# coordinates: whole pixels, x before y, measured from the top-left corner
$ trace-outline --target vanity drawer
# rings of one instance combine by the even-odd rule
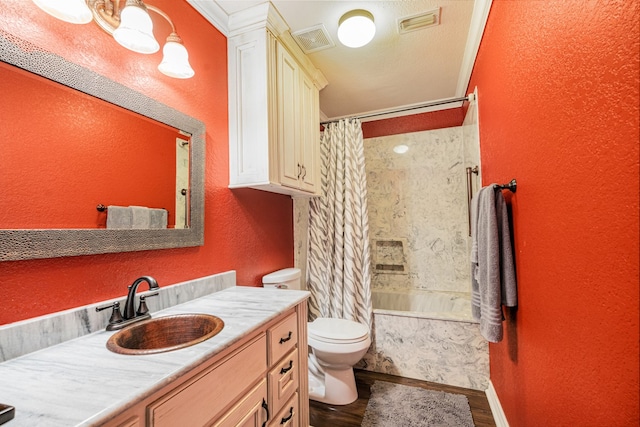
[[[291,313],[286,319],[269,329],[267,333],[268,340],[269,364],[271,366],[276,363],[286,354],[294,348],[295,348],[298,341],[297,318],[296,313]]]
[[[299,419],[299,404],[298,395],[296,392],[293,396],[276,416],[272,418],[271,422],[268,427],[299,427],[300,424]]]
[[[267,367],[266,362],[266,338],[263,334],[192,380],[148,406],[147,411],[148,425],[173,427],[181,425],[204,425],[209,423],[219,415],[246,390],[248,384],[252,384],[265,375]]]
[[[270,371],[268,375],[268,394],[272,412],[278,412],[292,395],[297,391],[299,382],[298,379],[299,370],[298,363],[298,350],[294,349],[276,365]]]

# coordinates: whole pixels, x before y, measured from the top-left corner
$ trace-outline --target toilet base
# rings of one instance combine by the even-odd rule
[[[340,405],[346,405],[355,401],[358,397],[353,368],[343,369],[337,370],[324,367],[324,375],[319,372],[314,373],[309,369],[309,399],[327,404]]]

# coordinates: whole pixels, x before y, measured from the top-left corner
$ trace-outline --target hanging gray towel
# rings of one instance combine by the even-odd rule
[[[499,342],[503,339],[502,316],[502,305],[513,307],[517,305],[517,290],[506,203],[501,192],[494,190],[495,183],[481,189],[472,200],[472,237],[471,260],[472,294],[472,313],[475,319],[479,320],[481,333],[485,339],[491,342]]]

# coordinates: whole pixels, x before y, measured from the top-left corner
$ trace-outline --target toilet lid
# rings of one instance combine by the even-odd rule
[[[308,334],[321,341],[339,343],[346,343],[362,341],[368,337],[369,330],[367,326],[356,322],[344,319],[328,318],[318,318],[308,324]]]

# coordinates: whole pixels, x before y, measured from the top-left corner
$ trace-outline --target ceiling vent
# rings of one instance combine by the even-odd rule
[[[398,19],[398,29],[400,34],[438,25],[440,24],[440,7],[426,12],[404,17]]]
[[[305,54],[311,53],[330,48],[335,46],[335,45],[323,24],[319,24],[312,27],[297,31],[291,34]]]

